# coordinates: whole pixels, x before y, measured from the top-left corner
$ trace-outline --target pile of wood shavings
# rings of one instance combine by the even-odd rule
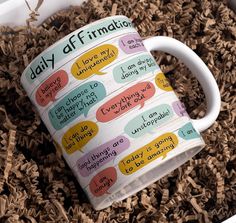
[[[232,10],[227,7],[226,1],[190,0],[122,0],[118,1],[106,0],[98,1],[92,0],[80,7],[73,7],[57,13],[49,18],[40,27],[35,27],[30,23],[36,19],[37,13],[32,11],[27,27],[20,27],[14,28],[0,27],[0,202],[0,223],[37,222],[82,222],[86,223],[95,222],[99,223],[106,222],[174,222],[178,223],[187,222],[221,222],[236,213],[236,141],[235,137],[236,99],[236,44],[236,16]],[[95,20],[114,14],[122,14],[130,17],[143,38],[156,35],[170,36],[180,40],[192,48],[204,61],[213,73],[219,86],[222,98],[222,108],[218,119],[212,127],[203,133],[207,146],[191,160],[165,177],[137,194],[102,211],[94,211],[73,175],[61,156],[61,154],[26,95],[19,81],[22,71],[33,58],[57,40],[69,33]],[[205,106],[203,93],[198,83],[185,66],[172,56],[155,53],[156,58],[162,69],[166,73],[181,99],[185,104],[191,117],[204,117]]]

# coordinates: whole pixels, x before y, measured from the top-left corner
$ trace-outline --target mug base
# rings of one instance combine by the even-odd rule
[[[125,185],[123,189],[118,190],[118,191],[113,193],[107,198],[98,205],[94,207],[96,211],[97,210],[101,210],[108,207],[112,205],[113,202],[117,202],[121,201],[138,192],[155,182],[166,175],[182,165],[199,152],[200,152],[205,145],[204,144],[202,145],[193,147],[190,149],[186,151],[181,153],[174,157],[159,165],[158,165],[145,173],[142,176],[138,177],[126,185]]]

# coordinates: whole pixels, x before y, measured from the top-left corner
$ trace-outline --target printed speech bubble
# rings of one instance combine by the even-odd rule
[[[100,71],[100,70],[107,65],[111,63],[116,59],[118,55],[118,48],[110,44],[105,44],[91,50],[84,54],[75,61],[71,68],[71,72],[73,76],[77,79],[82,80],[87,78],[94,74],[101,75],[106,74]]]
[[[150,82],[141,82],[127,89],[118,95],[114,97],[104,104],[97,110],[96,115],[97,120],[101,122],[107,122],[112,120],[116,118],[130,110],[140,104],[141,105],[140,110],[144,105],[145,101],[151,98],[155,93],[155,86]]]
[[[154,59],[151,55],[143,55],[134,58],[117,66],[113,69],[113,74],[114,78],[117,83],[124,83],[132,81],[137,79],[143,75],[148,73],[153,72],[158,69],[160,69],[156,63]]]
[[[171,107],[167,104],[162,104],[148,110],[144,112],[137,116],[127,123],[124,129],[126,134],[133,138],[137,138],[147,133],[147,132],[151,132],[155,127],[157,127],[166,122],[174,115]]]
[[[64,88],[67,84],[69,79],[67,73],[63,70],[59,70],[51,76],[45,81],[41,84],[37,90],[35,95],[36,99],[36,102],[41,106],[45,106],[51,101],[55,101],[55,97],[58,92]]]
[[[192,124],[192,123],[189,122],[179,129],[178,134],[180,137],[186,140],[188,140],[196,138],[200,138],[200,135],[199,134],[195,129]]]
[[[98,132],[98,127],[96,123],[91,121],[84,121],[75,125],[68,130],[66,132],[63,136],[62,139],[62,144],[67,154],[71,154],[78,150],[82,152],[82,147],[88,143],[93,137],[95,137]]]
[[[89,187],[92,194],[97,197],[101,196],[106,193],[107,193],[108,189],[116,182],[117,178],[117,173],[115,168],[113,167],[109,167],[103,170],[93,177],[89,184]]]
[[[80,174],[84,177],[89,176],[89,175],[97,170],[110,161],[115,159],[117,155],[118,155],[125,150],[129,148],[130,144],[129,140],[124,136],[119,136],[114,139],[111,140],[87,153],[77,161],[77,167]]]
[[[135,33],[137,34],[130,34],[120,38],[119,41],[119,47],[127,54],[129,54],[141,51],[146,51],[146,50],[143,43],[141,38],[139,34]]]
[[[162,135],[157,138],[151,142],[132,153],[127,156],[121,160],[120,160],[118,165],[121,172],[125,175],[129,175],[134,173],[148,164],[160,157],[162,157],[162,160],[168,155],[166,154],[178,146],[178,140],[177,136],[173,133],[168,132]]]
[[[166,77],[163,73],[160,73],[156,75],[155,80],[156,85],[161,89],[165,91],[173,91],[173,89],[170,84],[167,78]]]
[[[176,114],[181,117],[183,116],[187,116],[188,118],[188,114],[185,109],[185,105],[181,102],[180,101],[176,101],[172,103],[172,106]]]
[[[79,87],[78,87],[72,91],[55,105],[54,107],[50,109],[48,114],[49,116],[50,121],[53,127],[57,130],[59,130],[78,117],[83,114],[86,117],[91,107],[92,107],[100,101],[106,96],[106,92],[105,88],[103,84],[97,81],[92,81],[86,83]]]

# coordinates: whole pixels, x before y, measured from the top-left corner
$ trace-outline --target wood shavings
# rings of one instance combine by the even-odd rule
[[[7,156],[5,162],[6,162],[5,166],[4,175],[3,175],[6,181],[9,175],[9,171],[11,170],[12,164],[12,160],[13,150],[15,146],[16,143],[15,140],[16,131],[12,130],[10,130],[9,135],[7,151]]]
[[[38,2],[34,10],[32,10],[27,0],[25,0],[25,2],[28,8],[31,12],[30,15],[29,13],[30,18],[26,20],[27,26],[30,27],[30,24],[35,21],[37,21],[37,16],[39,16],[38,10],[42,4],[43,2],[43,0],[38,0]]]
[[[61,215],[64,220],[64,222],[69,222],[69,220],[63,207],[58,201],[53,199],[52,201],[57,208],[58,209],[59,215]]]
[[[197,202],[195,198],[191,198],[190,202],[194,208],[198,213],[202,213],[204,211],[202,209]]]
[[[236,148],[235,128],[236,110],[236,69],[234,65],[236,61],[236,16],[232,10],[227,7],[226,1],[192,1],[178,0],[174,1],[156,0],[127,1],[93,0],[85,3],[81,6],[74,6],[56,13],[44,21],[42,25],[38,27],[33,26],[33,21],[37,20],[39,6],[46,3],[39,0],[36,9],[29,8],[30,17],[27,21],[27,27],[0,27],[0,124],[0,222],[70,222],[74,223],[113,222],[174,222],[180,223],[185,222],[221,222],[236,213]],[[93,210],[89,202],[62,156],[61,150],[53,141],[21,86],[19,79],[24,69],[37,55],[56,41],[78,28],[98,19],[117,14],[130,17],[143,39],[156,35],[171,36],[185,43],[190,47],[203,59],[214,75],[220,88],[222,103],[220,116],[213,126],[203,133],[207,146],[191,160],[139,193],[121,202],[117,202],[110,207],[99,212]],[[198,118],[203,116],[206,109],[203,92],[199,84],[186,67],[175,58],[164,53],[154,52],[156,60],[183,102],[192,118]]]
[[[5,108],[0,107],[0,112],[3,112],[5,116],[5,121],[4,119],[3,126],[7,129],[16,129],[16,126],[13,124],[12,123],[8,117],[7,113],[5,109]]]
[[[48,133],[42,132],[39,134],[34,134],[37,136],[29,136],[25,133],[19,132],[18,137],[18,143],[21,147],[25,147],[31,149],[35,148],[36,147],[40,144],[43,144],[48,141],[51,142],[52,142],[52,137]]]
[[[116,15],[117,11],[117,8],[118,6],[115,2],[112,6],[111,15],[112,16]]]
[[[1,163],[1,164],[3,171],[2,175],[0,177],[0,192],[4,191],[3,190],[4,183],[8,180],[9,173],[12,167],[12,161],[13,151],[15,147],[15,137],[16,131],[14,130],[10,130],[8,140],[6,140],[7,136],[7,134],[6,133],[2,133],[1,137],[2,137],[1,143],[3,146],[1,149],[3,152],[0,151],[1,152],[0,155],[1,155],[3,159]],[[1,154],[2,153],[2,156]]]

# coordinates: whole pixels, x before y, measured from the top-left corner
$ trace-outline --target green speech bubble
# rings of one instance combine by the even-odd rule
[[[192,123],[190,123],[190,122],[186,124],[179,129],[178,134],[180,137],[186,140],[190,140],[196,138],[200,138],[200,136],[193,126]]]
[[[162,104],[150,109],[149,110],[142,113],[127,123],[127,124],[124,129],[126,134],[133,138],[137,138],[144,135],[145,134],[152,131],[155,128],[168,121],[174,114],[171,107],[167,104]]]
[[[97,81],[90,81],[75,89],[66,96],[61,100],[51,109],[50,109],[48,114],[49,116],[50,121],[53,127],[57,130],[59,130],[78,117],[83,114],[86,117],[89,110],[92,107],[100,101],[105,98],[106,94],[106,92],[105,88],[103,84]]]

